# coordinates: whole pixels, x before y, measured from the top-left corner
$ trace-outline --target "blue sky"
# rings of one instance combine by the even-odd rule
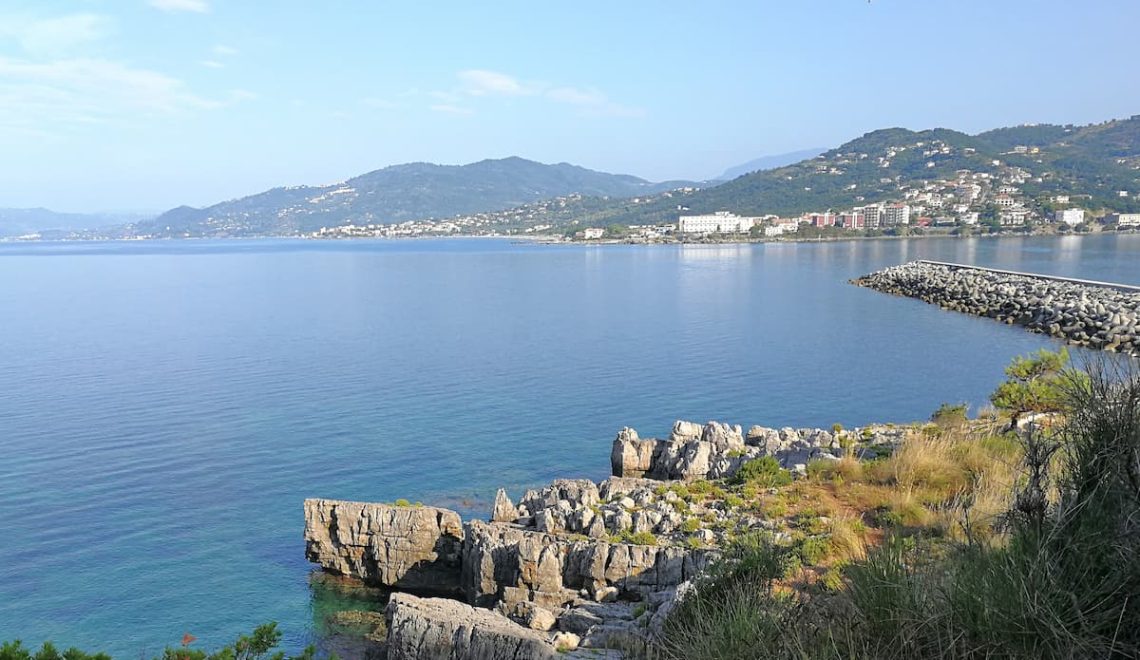
[[[391,164],[413,161],[459,163],[512,155],[652,178],[706,178],[758,156],[838,144],[875,128],[944,126],[973,132],[1024,122],[1085,123],[1140,113],[1140,77],[1135,50],[1140,4],[1134,0],[872,0],[799,0],[732,2],[416,2],[280,0],[3,0],[0,8],[0,207],[44,206],[59,210],[160,210],[181,204],[204,205],[279,185],[332,182]]]

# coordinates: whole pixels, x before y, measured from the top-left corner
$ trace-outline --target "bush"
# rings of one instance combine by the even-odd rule
[[[242,635],[232,644],[210,654],[202,650],[188,648],[195,639],[187,634],[181,647],[167,647],[161,656],[162,660],[259,660],[263,658],[270,660],[285,660],[285,653],[280,651],[269,654],[280,642],[282,636],[275,623],[268,623],[257,627],[250,635]],[[73,648],[62,654],[46,641],[38,652],[33,654],[18,641],[0,644],[0,660],[110,660],[110,656],[102,653],[89,654]],[[315,656],[315,648],[310,646],[297,656],[290,656],[290,660],[312,660]]]
[[[797,543],[795,547],[795,553],[800,559],[804,565],[814,565],[818,564],[830,554],[830,543],[827,537],[812,536],[804,538]]]
[[[732,482],[736,484],[752,484],[762,487],[771,488],[790,484],[792,480],[789,472],[781,467],[776,459],[770,455],[756,459],[750,460],[743,464],[732,478]]]
[[[958,428],[964,425],[967,421],[967,412],[968,408],[966,404],[958,404],[942,403],[938,409],[931,416],[931,421],[941,428]]]
[[[791,600],[773,593],[774,582],[785,575],[791,562],[790,551],[773,544],[767,536],[753,533],[738,538],[725,549],[723,558],[696,581],[695,590],[680,601],[665,622],[654,648],[655,653],[663,658],[675,659],[754,658],[760,649],[774,648],[784,638],[793,609]]]
[[[637,545],[656,546],[659,540],[651,533],[647,531],[632,533],[628,530],[622,530],[621,532],[610,537],[610,543],[625,543]]]

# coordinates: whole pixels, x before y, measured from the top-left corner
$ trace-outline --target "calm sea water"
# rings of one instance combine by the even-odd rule
[[[1084,238],[924,240],[742,246],[580,247],[521,245],[489,240],[338,242],[269,241],[0,245],[0,636],[103,649],[125,658],[154,653],[189,631],[211,648],[262,621],[279,620],[291,648],[319,639],[325,602],[310,591],[303,553],[301,501],[308,496],[390,501],[400,497],[479,511],[500,484],[517,496],[523,487],[561,476],[606,477],[611,439],[623,425],[662,435],[676,418],[770,425],[830,425],[924,418],[944,400],[983,404],[1009,358],[1053,343],[1018,329],[846,285],[847,278],[919,257],[1140,284],[1140,235]]]

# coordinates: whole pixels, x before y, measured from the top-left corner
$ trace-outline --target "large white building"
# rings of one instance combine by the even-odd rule
[[[720,211],[712,214],[680,216],[678,222],[678,232],[685,234],[734,233],[745,233],[750,231],[754,225],[759,224],[760,218],[752,217],[738,216],[730,212]]]
[[[911,206],[903,204],[888,204],[883,209],[881,220],[881,226],[889,227],[909,225]]]
[[[1084,217],[1085,213],[1083,209],[1073,208],[1055,211],[1054,220],[1059,223],[1064,223],[1071,226],[1080,224],[1084,222]]]
[[[1105,216],[1105,222],[1115,224],[1119,227],[1140,227],[1140,213],[1118,213]]]
[[[861,211],[864,217],[864,226],[867,228],[879,228],[882,222],[883,205],[867,205],[860,209],[856,208],[857,213]]]

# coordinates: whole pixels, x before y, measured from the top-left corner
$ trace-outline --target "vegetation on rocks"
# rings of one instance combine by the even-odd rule
[[[891,456],[867,461],[850,458],[811,465],[808,476],[764,498],[782,503],[791,534],[755,532],[733,538],[723,557],[675,607],[645,654],[653,658],[1140,658],[1140,568],[1140,376],[1119,373],[1097,367],[1089,374],[1064,369],[1064,355],[1042,353],[1016,361],[999,393],[1021,384],[1030,364],[1047,365],[1062,416],[1054,426],[1013,432],[997,417],[956,424],[936,424],[911,435]]]

